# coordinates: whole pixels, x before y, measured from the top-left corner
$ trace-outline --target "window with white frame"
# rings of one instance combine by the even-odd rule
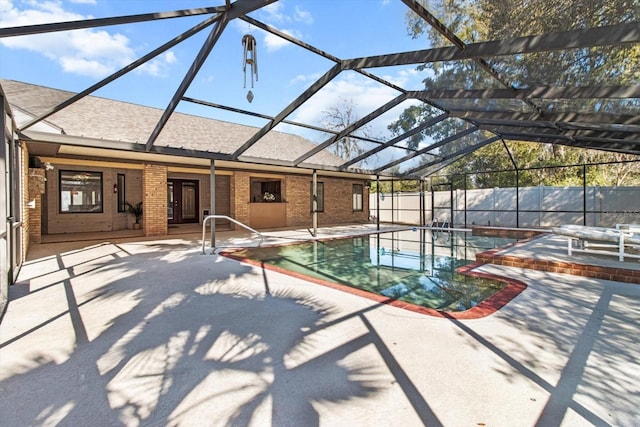
[[[358,212],[363,211],[363,184],[354,184],[352,192],[352,208],[354,212]]]

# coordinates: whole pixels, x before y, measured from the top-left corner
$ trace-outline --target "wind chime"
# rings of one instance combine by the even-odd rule
[[[253,88],[254,82],[254,74],[255,76],[255,81],[258,81],[257,54],[257,47],[255,38],[252,35],[248,34],[243,36],[242,40],[244,57],[243,60],[244,88],[246,88],[246,81],[247,65],[249,68],[251,79],[251,88]],[[254,97],[253,93],[250,89],[247,94],[247,100],[251,103]]]

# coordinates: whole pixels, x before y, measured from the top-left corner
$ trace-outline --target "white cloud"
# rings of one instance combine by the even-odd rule
[[[268,5],[260,9],[261,12],[266,15],[268,21],[279,23],[287,22],[289,19],[283,12],[284,6],[284,2],[276,2]]]
[[[398,86],[403,87],[412,86],[418,83],[419,85],[424,77],[424,73],[419,72],[414,66],[410,66],[403,69],[398,70],[395,75],[383,75],[382,78]]]
[[[268,52],[272,52],[280,49],[286,46],[291,45],[291,43],[285,39],[270,33],[265,33],[264,40],[265,47]],[[300,39],[300,34],[295,30],[285,29],[281,29],[280,31],[292,37]]]
[[[326,111],[333,107],[338,107],[346,101],[353,101],[356,115],[361,118],[398,95],[396,91],[388,87],[379,84],[367,78],[350,73],[329,83],[296,111],[293,120],[304,123],[317,125],[321,125]],[[380,133],[386,130],[380,129],[374,129],[374,133]]]
[[[137,72],[146,74],[157,77],[166,76],[168,71],[168,66],[178,61],[173,51],[167,51],[161,55],[137,68]]]
[[[97,61],[71,57],[63,57],[57,58],[64,71],[89,76],[100,76],[107,75],[111,70],[103,64]]]
[[[284,33],[298,39],[302,39],[302,32],[298,29],[292,28],[295,23],[299,23],[307,25],[313,24],[314,20],[311,13],[297,6],[291,15],[285,8],[285,3],[281,1],[271,4],[260,9],[262,20],[274,26]],[[289,42],[277,36],[270,33],[265,33],[264,41],[267,51],[272,52],[291,44]],[[287,28],[282,28],[283,25],[287,25]]]
[[[164,61],[168,64],[173,64],[177,62],[177,59],[173,51],[168,51],[164,53],[163,57]]]
[[[290,80],[289,85],[290,86],[294,86],[298,84],[299,83],[305,84],[310,82],[314,82],[322,76],[322,73],[314,73],[309,75],[301,74],[297,75],[292,79]]]
[[[309,11],[302,10],[299,6],[296,6],[295,11],[294,20],[300,22],[310,25],[313,23],[313,17]]]
[[[138,56],[130,45],[130,40],[125,36],[118,33],[112,34],[104,30],[86,29],[0,39],[0,43],[9,48],[27,50],[40,54],[57,63],[66,72],[98,78],[103,77],[134,61]],[[8,27],[57,22],[73,21],[91,18],[65,10],[61,1],[53,0],[40,2],[32,1],[28,2],[30,9],[20,9],[13,5],[10,0],[0,0],[0,9],[2,13],[0,20],[0,27]],[[153,71],[155,67],[146,67],[152,75],[159,75]],[[164,63],[173,63],[165,59]]]

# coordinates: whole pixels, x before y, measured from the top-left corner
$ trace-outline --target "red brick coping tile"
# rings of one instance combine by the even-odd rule
[[[506,266],[524,268],[548,272],[569,274],[591,278],[609,280],[628,283],[640,284],[640,270],[636,270],[614,267],[598,266],[573,262],[568,262],[526,258],[509,255],[500,255],[499,253],[504,247],[476,254],[476,261],[479,263],[488,263]]]
[[[465,311],[455,312],[437,310],[420,306],[381,295],[298,273],[283,268],[240,256],[234,253],[242,249],[219,251],[220,255],[262,268],[281,273],[365,298],[381,303],[408,310],[414,312],[436,317],[454,319],[477,319],[485,317],[497,311],[522,292],[527,286],[520,281],[488,273],[472,271],[483,263],[476,263],[458,268],[456,271],[461,274],[506,282],[507,286],[477,305]]]
[[[473,236],[484,236],[495,237],[512,238],[520,240],[523,239],[529,239],[549,232],[549,230],[541,229],[510,228],[484,226],[471,226]]]

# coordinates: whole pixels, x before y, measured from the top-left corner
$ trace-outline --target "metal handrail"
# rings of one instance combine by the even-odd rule
[[[205,249],[206,239],[205,241],[206,233],[206,225],[208,220],[215,219],[225,219],[234,223],[246,229],[247,230],[260,236],[260,242],[259,246],[261,245],[264,239],[264,235],[258,231],[228,216],[224,215],[209,215],[203,219],[202,240],[202,252],[203,256],[206,252]],[[213,242],[212,247],[212,254],[215,247],[215,242]]]
[[[430,228],[434,237],[436,240],[444,233],[449,233],[453,231],[470,231],[466,229],[454,229],[451,224],[447,219],[440,223],[436,217],[432,221]],[[446,234],[449,238],[450,238],[450,234]]]

